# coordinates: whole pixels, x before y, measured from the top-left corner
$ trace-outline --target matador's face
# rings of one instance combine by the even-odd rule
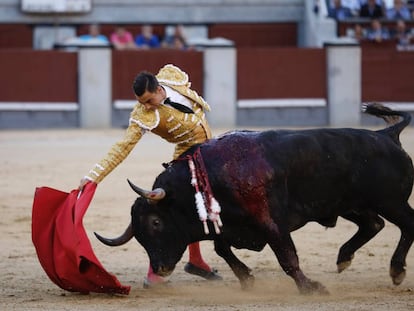
[[[140,96],[136,96],[136,99],[144,106],[146,110],[154,110],[158,108],[165,99],[166,98],[166,94],[164,89],[160,86],[158,86],[155,92],[150,92],[147,90]]]

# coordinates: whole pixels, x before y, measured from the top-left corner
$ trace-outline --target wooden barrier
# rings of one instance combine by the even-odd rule
[[[33,48],[33,26],[25,24],[0,24],[0,49],[19,48]]]
[[[236,50],[236,106],[236,124],[241,126],[254,125],[329,125],[327,114],[328,107],[327,96],[329,90],[327,84],[326,50],[321,49],[279,48],[261,47],[263,48],[240,48]],[[10,112],[67,111],[71,113],[70,124],[76,127],[79,110],[78,65],[78,52],[59,51],[35,51],[28,49],[1,49],[0,55],[0,128],[7,128],[14,125]],[[111,51],[111,86],[112,126],[124,126],[128,119],[129,112],[135,101],[132,89],[132,82],[138,72],[142,70],[157,72],[159,68],[168,63],[176,64],[189,74],[193,88],[203,95],[205,78],[203,51],[179,51],[159,49],[144,51]],[[362,102],[376,101],[398,103],[400,109],[411,110],[414,102],[414,89],[411,82],[414,69],[414,52],[363,47],[361,57],[361,92]],[[39,115],[32,127],[41,127],[44,123]],[[26,113],[26,119],[18,124],[22,127],[33,115]],[[58,126],[65,126],[66,119],[63,115]],[[234,92],[225,87],[225,91]]]
[[[209,38],[220,37],[232,40],[237,48],[242,47],[276,47],[285,46],[296,47],[298,35],[297,32],[297,22],[280,22],[278,23],[253,23],[231,24],[215,24],[209,25],[209,29],[208,32]]]
[[[0,109],[1,107],[1,102],[68,102],[77,103],[78,99],[77,72],[77,53],[62,52],[54,51],[35,51],[27,49],[0,49],[0,84],[1,88],[0,95]]]
[[[273,48],[238,48],[237,53],[237,106],[237,124],[252,126],[285,126],[308,125],[318,126],[328,124],[328,115],[326,107],[326,57],[324,49]]]
[[[399,102],[409,102],[414,103],[414,89],[413,85],[414,69],[414,51],[409,52],[405,51],[398,51],[394,49],[377,49],[373,46],[372,48],[362,48],[362,77],[361,81],[362,85],[362,102],[372,101]]]
[[[53,51],[35,51],[28,49],[0,49],[0,129],[43,128],[65,128],[78,126],[78,78],[77,53],[73,53]]]
[[[237,77],[238,99],[266,98],[326,98],[326,90],[325,49],[278,48],[239,48],[237,54]]]

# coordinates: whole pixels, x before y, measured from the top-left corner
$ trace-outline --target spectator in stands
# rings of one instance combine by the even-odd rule
[[[386,9],[393,7],[393,4],[394,0],[382,0],[382,6]]]
[[[316,14],[314,15],[318,15],[320,11],[320,1],[318,0],[314,0],[313,3],[313,12]]]
[[[388,40],[391,38],[389,32],[387,28],[383,27],[379,19],[374,19],[371,21],[371,25],[367,32],[367,39],[371,41],[378,42],[383,42],[384,40]]]
[[[342,0],[342,5],[350,10],[353,17],[355,17],[359,16],[359,13],[361,5],[361,1],[359,0]],[[334,0],[331,0],[332,4],[333,3],[332,1]]]
[[[187,40],[184,31],[184,26],[182,25],[176,25],[172,30],[172,32],[170,29],[170,33],[167,33],[163,41],[162,42],[162,47],[166,48],[170,48],[180,50],[187,50],[192,48],[187,44]]]
[[[361,5],[359,16],[361,17],[376,18],[380,18],[384,17],[384,13],[382,5],[378,4],[375,0],[367,0],[367,2]]]
[[[408,8],[406,4],[401,0],[394,0],[394,6],[386,10],[386,16],[388,19],[395,20],[399,19],[406,20],[410,20],[411,18],[411,13]]]
[[[114,47],[119,50],[136,49],[137,47],[134,40],[133,35],[122,26],[118,25],[110,36],[110,40]]]
[[[328,12],[328,16],[337,20],[345,20],[351,17],[352,17],[351,10],[348,8],[342,5],[342,0],[334,0],[333,3],[333,5],[329,8]]]
[[[356,40],[356,41],[360,42],[365,39],[365,32],[363,27],[359,24],[355,24],[353,29],[352,36],[350,36]]]
[[[154,34],[152,26],[147,24],[148,25],[143,25],[142,28],[141,34],[139,34],[135,37],[135,41],[136,45],[140,48],[146,49],[155,48],[159,48],[160,46],[160,41],[157,35]]]
[[[396,23],[395,28],[392,34],[392,38],[396,39],[397,40],[397,44],[403,47],[405,47],[411,44],[411,38],[412,40],[411,31],[407,28],[406,23],[402,20],[398,20]]]
[[[412,14],[412,18],[414,19],[414,0],[407,0],[406,5],[408,9],[409,9]]]
[[[391,1],[391,4],[393,0],[375,0],[376,4],[382,7],[385,7],[390,6],[392,5],[388,5]],[[363,5],[367,3],[369,1],[367,0],[354,0],[359,2],[359,8]]]
[[[100,28],[98,24],[91,24],[90,26],[89,24],[88,34],[81,35],[77,38],[82,41],[86,43],[93,43],[98,44],[100,43],[105,44],[109,44],[109,42],[108,38],[104,35],[100,33]]]

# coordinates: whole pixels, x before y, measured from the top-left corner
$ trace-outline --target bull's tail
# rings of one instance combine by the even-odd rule
[[[411,117],[410,113],[402,111],[395,111],[378,103],[371,103],[363,105],[363,111],[367,113],[384,119],[388,126],[388,127],[379,131],[389,136],[398,144],[400,144],[399,136],[402,131],[411,121]],[[400,116],[402,119],[401,121]]]

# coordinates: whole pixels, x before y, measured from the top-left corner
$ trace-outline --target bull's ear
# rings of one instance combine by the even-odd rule
[[[145,190],[139,187],[134,184],[128,179],[127,180],[132,190],[141,196],[148,199],[149,200],[154,201],[158,201],[164,198],[166,194],[164,189],[160,188],[157,188],[151,191]]]

